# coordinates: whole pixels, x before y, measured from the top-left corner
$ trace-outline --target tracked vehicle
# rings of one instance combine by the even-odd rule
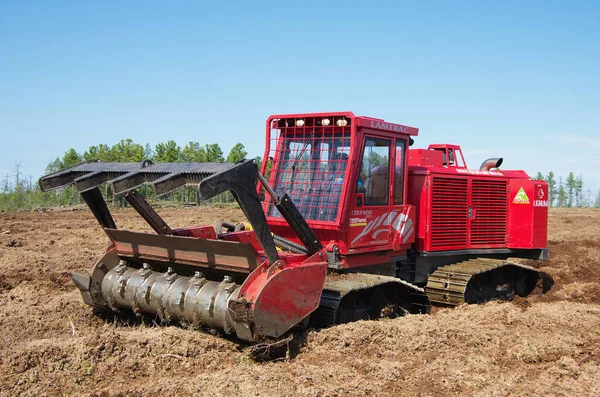
[[[266,147],[260,170],[252,159],[233,164],[181,163],[106,163],[91,161],[42,177],[39,184],[44,191],[74,184],[111,241],[106,253],[93,267],[91,274],[73,274],[73,281],[89,306],[154,314],[163,319],[218,329],[248,341],[279,338],[295,326],[328,326],[356,320],[428,312],[431,302],[448,306],[529,295],[540,283],[541,273],[530,267],[507,261],[509,257],[547,259],[547,183],[531,180],[523,170],[499,170],[502,159],[489,159],[478,169],[467,168],[460,146],[447,144],[430,145],[427,149],[409,149],[419,129],[349,112],[273,115],[266,122]],[[145,183],[152,184],[159,196],[187,185],[197,186],[200,198],[207,199],[229,190],[242,208],[250,227],[228,224],[172,229],[135,189]],[[154,230],[152,234],[118,229],[98,186],[109,182]]]

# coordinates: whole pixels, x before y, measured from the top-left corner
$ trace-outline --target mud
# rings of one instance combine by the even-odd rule
[[[214,335],[173,326],[159,326],[153,321],[139,321],[127,316],[97,315],[83,304],[69,277],[73,271],[87,271],[109,242],[88,211],[68,211],[0,214],[0,396],[29,395],[143,396],[148,395],[299,395],[303,396],[404,395],[442,396],[451,395],[497,396],[544,395],[600,395],[600,211],[583,209],[551,210],[550,214],[550,260],[544,263],[524,261],[549,273],[556,281],[550,293],[499,303],[434,310],[432,315],[414,315],[374,322],[360,322],[296,335],[290,346],[289,358],[267,363],[252,361],[249,346]],[[202,208],[159,210],[172,227],[214,223],[220,220],[244,221],[238,209]],[[115,216],[119,228],[150,231],[140,218],[130,210],[119,210]]]

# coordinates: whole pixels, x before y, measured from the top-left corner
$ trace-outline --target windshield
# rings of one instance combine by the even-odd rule
[[[308,220],[323,221],[335,221],[338,213],[343,183],[347,176],[347,163],[350,153],[350,138],[341,134],[316,134],[312,132],[301,136],[295,135],[288,138],[284,135],[279,138],[277,156],[274,160],[275,179],[273,187],[275,191],[279,196],[286,192],[292,199],[302,215]],[[282,216],[272,204],[268,208],[268,215],[276,217]]]

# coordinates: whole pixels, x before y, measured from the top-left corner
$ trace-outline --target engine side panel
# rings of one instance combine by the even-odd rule
[[[417,206],[417,239],[415,243],[415,251],[423,253],[448,251],[494,249],[542,249],[547,247],[547,184],[543,181],[531,181],[523,171],[500,171],[482,172],[474,170],[465,170],[461,172],[441,167],[410,167],[408,203]]]
[[[545,248],[547,244],[548,200],[548,185],[543,181],[517,180],[510,180],[509,204],[508,245],[509,248]]]

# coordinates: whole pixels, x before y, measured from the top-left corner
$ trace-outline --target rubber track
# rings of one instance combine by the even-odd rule
[[[326,327],[335,325],[341,323],[337,317],[339,308],[343,298],[352,292],[359,292],[367,294],[372,289],[391,283],[396,284],[398,289],[402,290],[402,295],[407,300],[401,303],[402,311],[415,314],[424,314],[429,312],[430,308],[429,300],[424,290],[416,286],[398,278],[361,273],[349,273],[343,274],[328,275],[325,282],[319,307],[316,311],[311,314],[311,325],[319,327]]]
[[[505,267],[515,267],[522,271],[535,284],[541,276],[537,269],[528,266],[502,260],[486,258],[479,258],[441,267],[430,275],[425,290],[431,302],[454,306],[464,303],[476,303],[466,301],[465,297],[470,291],[469,289],[478,287],[469,284],[475,276],[479,277],[484,276],[488,272],[497,271]],[[483,299],[482,301],[494,299],[494,296],[489,299]]]

